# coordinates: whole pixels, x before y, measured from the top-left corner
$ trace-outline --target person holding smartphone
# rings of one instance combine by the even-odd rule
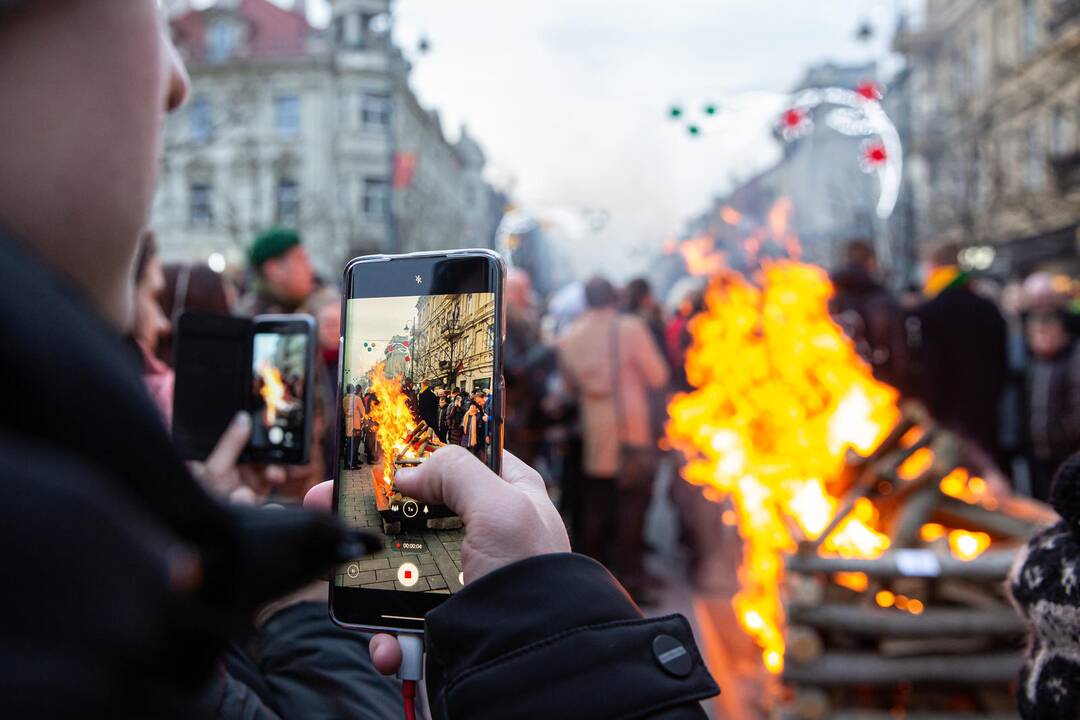
[[[179,459],[120,337],[131,330],[134,257],[154,194],[164,115],[182,106],[188,91],[184,69],[164,32],[156,0],[0,0],[0,168],[0,302],[6,322],[0,323],[0,367],[10,390],[0,407],[0,538],[6,547],[5,592],[0,600],[0,703],[9,717],[395,717],[391,687],[362,674],[366,656],[355,634],[331,627],[318,603],[266,606],[360,552],[369,537],[344,531],[328,512],[227,507],[204,493]],[[635,697],[669,717],[702,717],[693,700],[712,692],[686,628],[670,620],[645,621],[600,567],[566,552],[565,533],[528,473],[508,463],[504,481],[460,448],[438,451],[429,464],[399,478],[400,487],[430,503],[446,502],[468,525],[461,559],[471,587],[431,617],[431,651],[458,682],[451,688],[442,669],[430,674],[439,699],[435,717],[521,717],[543,709],[539,689],[567,704],[550,716],[610,716],[603,704],[635,669],[663,685]],[[544,664],[469,675],[500,690],[476,715],[456,704],[461,692],[478,688],[456,670],[513,653]],[[222,661],[228,642],[253,634],[267,666],[279,674],[263,686]],[[672,633],[684,640],[693,665],[689,680],[672,677],[653,657],[646,637]],[[544,673],[559,665],[585,678],[579,658],[590,658],[604,670],[587,691],[565,692],[572,677],[554,681]],[[582,654],[561,643],[533,643],[560,630],[597,637],[608,656]],[[77,435],[56,421],[55,409],[79,397],[83,423]],[[242,416],[229,429],[234,463],[251,430]],[[392,667],[394,644],[383,636],[373,644],[380,669]],[[618,649],[603,641],[619,626],[627,630]],[[526,683],[534,695],[508,696],[514,683]],[[543,576],[529,572],[529,562],[547,569]],[[545,624],[547,612],[558,612],[557,624]],[[554,664],[546,648],[561,650]]]

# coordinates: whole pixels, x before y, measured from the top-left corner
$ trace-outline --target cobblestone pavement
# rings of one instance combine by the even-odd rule
[[[463,529],[449,530],[429,530],[386,536],[383,550],[340,566],[335,581],[339,586],[409,591],[413,592],[428,591],[448,594],[462,590],[461,573],[460,546],[464,533]],[[343,470],[342,475],[339,504],[343,518],[358,527],[369,529],[382,537],[383,533],[382,521],[376,507],[371,465],[362,465],[358,470]],[[400,567],[406,563],[412,563],[420,576],[415,585],[405,586],[399,579]]]

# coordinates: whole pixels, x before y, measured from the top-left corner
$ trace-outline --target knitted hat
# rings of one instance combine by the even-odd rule
[[[300,235],[294,230],[285,228],[275,227],[267,230],[257,236],[249,249],[249,260],[252,267],[259,268],[267,261],[281,256],[293,248],[301,244]]]
[[[1008,590],[1014,604],[1027,622],[1029,630],[1028,648],[1020,676],[1018,703],[1021,717],[1045,720],[1080,718],[1080,521],[1080,455],[1073,455],[1057,472],[1051,492],[1052,505],[1062,517],[1061,521],[1036,535],[1018,556],[1009,577]]]

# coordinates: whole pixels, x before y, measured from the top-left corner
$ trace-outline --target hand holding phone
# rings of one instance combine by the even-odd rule
[[[407,493],[428,503],[444,503],[464,520],[464,542],[470,550],[463,557],[463,572],[466,585],[502,567],[533,556],[570,551],[569,540],[561,517],[549,498],[543,481],[538,473],[513,455],[504,451],[501,477],[462,447],[447,447],[436,452],[424,463],[416,468],[400,473],[397,481]],[[387,675],[393,674],[401,660],[396,638],[380,633],[371,640],[371,656],[378,670]],[[326,482],[312,489],[304,500],[305,507],[329,511],[332,504],[333,482]]]

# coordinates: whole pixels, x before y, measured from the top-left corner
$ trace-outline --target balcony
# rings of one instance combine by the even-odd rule
[[[1060,193],[1065,194],[1080,189],[1080,151],[1073,151],[1065,153],[1050,155],[1049,162],[1055,177]]]
[[[1057,0],[1052,3],[1051,11],[1051,15],[1047,23],[1048,30],[1052,33],[1056,33],[1060,31],[1068,24],[1080,18],[1080,0]]]

